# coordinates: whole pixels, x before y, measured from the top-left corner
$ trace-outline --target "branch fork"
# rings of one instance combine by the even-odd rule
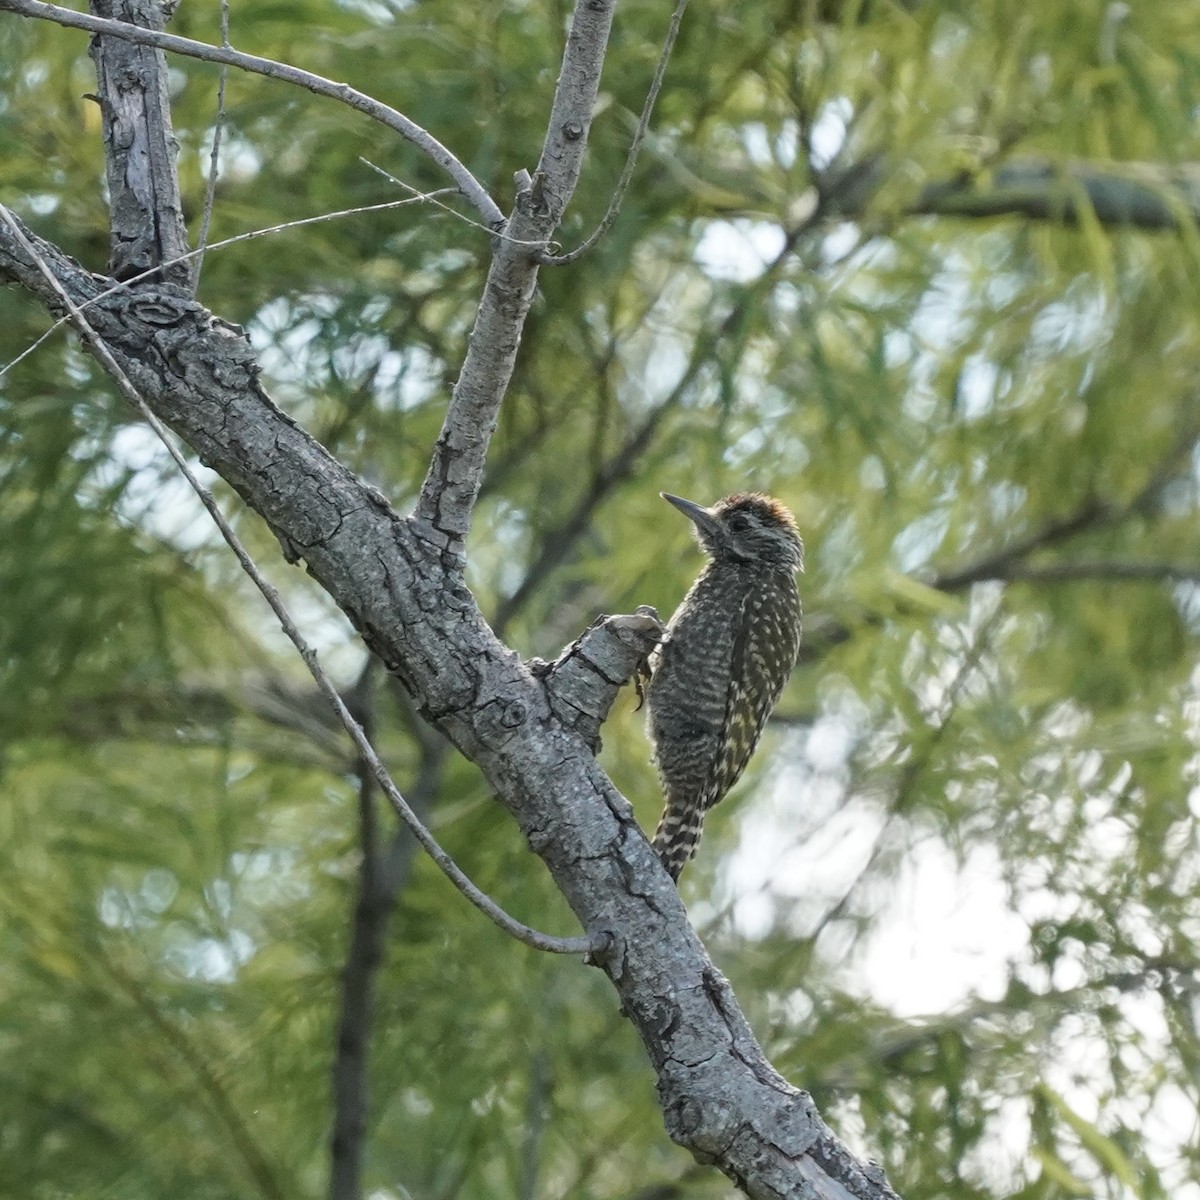
[[[651,606],[640,606],[634,614],[600,617],[550,664],[536,659],[529,664],[534,675],[543,680],[551,710],[563,726],[581,736],[595,754],[600,750],[600,727],[606,719],[621,687],[642,673],[649,656],[663,638],[664,626]]]

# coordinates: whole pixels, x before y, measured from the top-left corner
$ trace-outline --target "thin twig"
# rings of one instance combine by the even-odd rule
[[[414,814],[372,746],[292,618],[275,588],[264,576],[224,516],[211,492],[203,486],[157,416],[153,413],[104,343],[20,227],[6,206],[0,205],[0,217],[69,311],[73,323],[107,371],[157,435],[218,528],[243,569],[267,601],[283,629],[299,653],[322,693],[326,696],[392,806],[436,864],[469,901],[509,935],[534,948],[553,953],[578,954],[597,952],[609,945],[609,935],[559,938],[537,931],[516,920],[479,889],[468,878]]]
[[[225,95],[228,77],[228,64],[221,64],[218,81],[216,114],[203,209],[197,243],[197,254],[192,276],[192,294],[197,293],[215,200],[215,193],[219,169],[221,144],[226,120]],[[231,49],[229,38],[229,0],[221,0],[220,34],[222,48]]]
[[[457,194],[457,189],[448,188],[429,193],[419,193],[412,198],[356,207],[299,219],[268,227],[253,230],[224,239],[208,246],[207,251],[222,249],[232,245],[292,229],[365,213],[393,209],[429,200],[441,195]],[[115,284],[79,306],[81,312],[113,295],[130,289],[135,285],[159,273],[163,267],[193,259],[206,251],[198,248]],[[14,359],[0,367],[0,377],[33,353],[61,327],[70,323],[72,318],[69,313],[54,322],[48,329]]]
[[[639,155],[665,75],[667,65],[677,37],[688,0],[676,0],[668,30],[621,175],[611,198],[606,214],[592,234],[576,248],[561,255],[542,254],[539,261],[544,265],[562,266],[572,263],[589,251],[610,228],[617,218],[624,195],[631,181]]]
[[[448,174],[490,227],[502,227],[505,217],[482,184],[454,154],[425,129],[397,110],[349,86],[290,65],[183,37],[150,30],[124,22],[97,17],[37,0],[0,0],[0,11],[9,11],[25,17],[50,21],[61,25],[119,38],[208,62],[223,64],[301,87],[315,94],[336,100],[391,128],[420,150]]]
[[[478,222],[433,197],[443,194],[458,194],[457,189],[444,189],[438,192],[423,192],[364,157],[360,155],[358,161],[408,193],[413,197],[428,200],[436,207],[441,209],[463,223],[487,233],[492,237],[517,246],[525,246],[531,248],[539,248],[542,242],[515,238],[504,232]]]

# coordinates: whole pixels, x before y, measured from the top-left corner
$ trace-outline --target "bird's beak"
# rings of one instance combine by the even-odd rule
[[[719,524],[708,509],[696,503],[672,494],[661,492],[660,496],[680,511],[692,521],[702,533],[707,534],[709,538],[714,540],[720,538],[721,532]]]

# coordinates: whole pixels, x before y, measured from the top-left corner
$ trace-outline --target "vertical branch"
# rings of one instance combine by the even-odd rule
[[[228,78],[228,64],[223,63],[220,68],[217,92],[216,111],[209,162],[209,170],[197,243],[197,254],[192,270],[191,286],[194,295],[198,291],[215,200],[215,193],[220,167],[221,142],[226,121],[225,96]],[[221,0],[221,43],[223,48],[230,49],[229,34],[229,0]]]
[[[110,212],[110,271],[119,280],[129,279],[163,263],[173,263],[159,272],[162,279],[189,287],[191,270],[186,262],[172,262],[188,252],[175,161],[177,146],[172,133],[164,52],[114,37],[96,35],[90,49],[96,69],[105,150]],[[163,9],[158,0],[91,0],[94,14],[103,18],[120,19],[161,33],[164,25]]]
[[[368,1062],[378,976],[383,965],[389,921],[399,894],[408,880],[417,842],[405,825],[400,824],[386,846],[382,844],[373,774],[370,764],[360,755],[357,767],[361,864],[349,947],[342,977],[341,1001],[332,1072],[333,1113],[328,1200],[360,1200],[369,1110]],[[420,769],[409,797],[411,806],[423,822],[440,783],[448,747],[444,739],[423,724],[413,730],[420,747]],[[369,739],[373,737],[374,713],[370,698],[370,679],[376,659],[370,658],[357,687],[356,715]]]
[[[374,1006],[374,984],[382,959],[391,898],[383,895],[379,886],[378,818],[373,774],[369,764],[361,754],[356,765],[361,858],[351,937],[342,979],[341,1002],[332,1073],[333,1104],[334,1108],[328,1200],[359,1200],[369,1098],[368,1090],[367,1057]],[[369,659],[357,690],[362,698],[356,714],[368,739],[374,738],[374,714],[369,691],[370,664],[375,660]]]
[[[577,0],[541,157],[534,178],[519,172],[519,191],[514,211],[498,239],[466,355],[414,514],[426,531],[437,530],[448,545],[459,551],[468,530],[498,412],[512,376],[522,332],[533,296],[538,272],[537,260],[558,224],[579,180],[616,0]]]
[[[543,1136],[549,1113],[552,1082],[549,1055],[544,1046],[539,1046],[531,1057],[529,1088],[526,1108],[524,1136],[520,1152],[520,1172],[517,1196],[519,1200],[537,1200],[539,1164]]]

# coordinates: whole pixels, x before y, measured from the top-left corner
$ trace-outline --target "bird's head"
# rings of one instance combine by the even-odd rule
[[[760,493],[740,493],[729,496],[706,508],[698,504],[667,493],[660,494],[692,521],[699,544],[715,560],[768,563],[803,571],[803,544],[791,512],[778,500]]]

